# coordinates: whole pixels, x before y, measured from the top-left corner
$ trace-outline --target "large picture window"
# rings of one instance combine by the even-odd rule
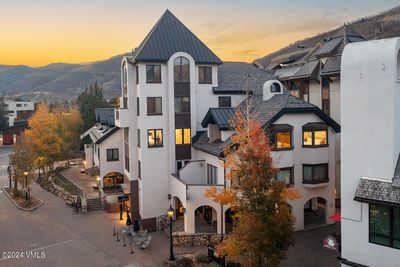
[[[217,167],[214,166],[210,164],[207,164],[207,184],[217,184]]]
[[[307,184],[311,184],[326,183],[329,181],[329,172],[328,165],[327,163],[325,164],[317,164],[315,165],[303,164],[303,183]]]
[[[146,82],[149,83],[161,83],[161,65],[146,65]]]
[[[118,148],[114,148],[112,149],[107,149],[106,151],[107,157],[107,161],[118,161],[119,159],[119,150]]]
[[[395,248],[400,249],[400,207],[391,207],[373,204],[369,204],[369,242],[377,244],[391,247]]]
[[[175,130],[176,134],[176,145],[189,144],[191,143],[191,132],[190,128],[183,128],[181,129],[177,129]]]
[[[201,66],[198,68],[199,72],[199,83],[202,84],[211,84],[212,82],[212,68],[210,67]]]
[[[178,96],[180,97],[175,97],[175,113],[189,113],[190,111],[190,97],[186,97]]]
[[[150,129],[152,130],[148,130],[148,146],[149,148],[154,147],[162,147],[163,145],[163,133],[162,129]]]
[[[160,97],[147,97],[147,115],[162,115],[162,98]]]
[[[303,126],[303,146],[306,147],[319,147],[328,146],[328,136],[327,125],[323,123],[309,123]]]
[[[182,57],[177,57],[174,61],[174,82],[177,83],[184,83],[189,82],[190,77],[189,70],[189,61],[187,58],[180,56]]]

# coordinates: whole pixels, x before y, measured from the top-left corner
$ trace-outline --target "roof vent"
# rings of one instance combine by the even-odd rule
[[[263,101],[266,101],[273,97],[274,95],[283,93],[283,86],[280,81],[276,80],[270,80],[266,82],[265,83],[263,86]]]
[[[307,47],[307,45],[303,44],[299,44],[297,47],[300,49],[306,49]]]

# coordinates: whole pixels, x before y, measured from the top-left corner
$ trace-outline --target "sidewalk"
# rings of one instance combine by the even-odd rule
[[[60,172],[64,176],[72,181],[79,186],[85,191],[87,199],[88,198],[97,198],[99,195],[99,191],[93,187],[97,185],[97,181],[95,176],[91,176],[87,174],[83,173],[80,173],[81,167],[82,166],[77,165],[76,166],[72,166]]]

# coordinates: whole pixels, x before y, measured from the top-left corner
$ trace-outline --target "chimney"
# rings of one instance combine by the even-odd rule
[[[270,80],[266,82],[265,82],[263,86],[263,101],[266,101],[273,97],[274,95],[283,93],[283,86],[279,80]]]

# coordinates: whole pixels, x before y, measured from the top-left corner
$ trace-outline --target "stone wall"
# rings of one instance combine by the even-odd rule
[[[191,233],[193,234],[182,232],[174,232],[173,235],[173,242],[174,246],[178,247],[191,246],[206,246],[210,244],[210,245],[214,246],[218,244],[220,242],[221,236],[220,234],[210,233]]]

